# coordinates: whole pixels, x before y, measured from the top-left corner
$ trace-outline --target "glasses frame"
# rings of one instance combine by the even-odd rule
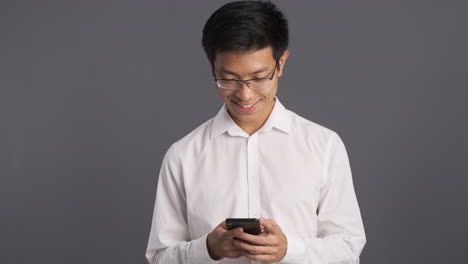
[[[214,71],[214,68],[212,68],[213,76],[214,76],[214,80],[216,83],[218,87],[218,88],[228,90],[234,90],[239,89],[242,85],[242,83],[244,83],[251,89],[256,90],[265,89],[263,88],[252,88],[249,83],[250,82],[256,80],[270,80],[270,82],[273,78],[275,73],[278,66],[278,63],[276,63],[273,71],[270,77],[258,78],[254,78],[246,80],[232,79],[220,78],[216,78]],[[218,83],[218,81],[234,81],[238,83],[238,86],[235,88],[227,88],[221,87]]]

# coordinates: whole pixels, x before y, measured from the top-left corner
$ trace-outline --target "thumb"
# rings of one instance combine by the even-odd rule
[[[229,229],[228,228],[227,225],[225,221],[223,221],[217,226],[220,227],[225,230]]]
[[[266,232],[274,234],[278,233],[277,232],[277,226],[275,222],[271,219],[266,219],[262,217],[259,220],[261,225],[263,225]]]

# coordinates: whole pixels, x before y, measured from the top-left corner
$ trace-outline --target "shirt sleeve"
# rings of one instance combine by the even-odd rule
[[[320,190],[320,199],[317,210],[318,221],[317,224],[317,237],[309,237],[289,236],[286,234],[288,241],[288,250],[286,255],[280,263],[288,264],[299,263],[325,263],[348,264],[358,264],[360,254],[366,242],[366,238],[360,211],[354,190],[352,176],[348,156],[344,144],[338,135],[333,132],[328,141],[324,170],[324,182]]]
[[[195,264],[216,263],[220,262],[212,259],[208,254],[206,242],[207,234],[199,238],[191,240],[188,228],[186,210],[186,198],[183,185],[180,166],[175,151],[175,143],[169,149],[164,157],[159,175],[154,209],[150,234],[147,248],[145,256],[150,264],[154,264],[179,263],[184,264],[193,263]]]

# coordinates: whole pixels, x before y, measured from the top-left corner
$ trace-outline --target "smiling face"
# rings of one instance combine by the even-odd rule
[[[267,119],[273,108],[278,87],[278,78],[282,75],[285,62],[289,54],[287,49],[279,61],[279,68],[275,70],[276,64],[271,47],[268,47],[254,52],[248,52],[230,51],[217,53],[214,63],[214,71],[216,78],[246,80],[250,79],[270,77],[274,71],[273,77],[268,86],[264,88],[256,90],[250,89],[244,82],[238,89],[232,90],[223,89],[218,87],[217,92],[220,97],[226,104],[227,109],[230,115],[237,124],[247,133],[251,135],[261,127]]]

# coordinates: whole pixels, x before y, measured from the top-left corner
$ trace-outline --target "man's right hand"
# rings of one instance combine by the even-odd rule
[[[239,227],[228,231],[225,221],[223,221],[211,232],[208,234],[206,243],[207,243],[208,252],[210,256],[213,260],[219,260],[226,257],[229,258],[238,258],[242,256],[244,252],[243,250],[236,247],[233,242],[234,240],[234,233],[239,231],[243,228]]]

